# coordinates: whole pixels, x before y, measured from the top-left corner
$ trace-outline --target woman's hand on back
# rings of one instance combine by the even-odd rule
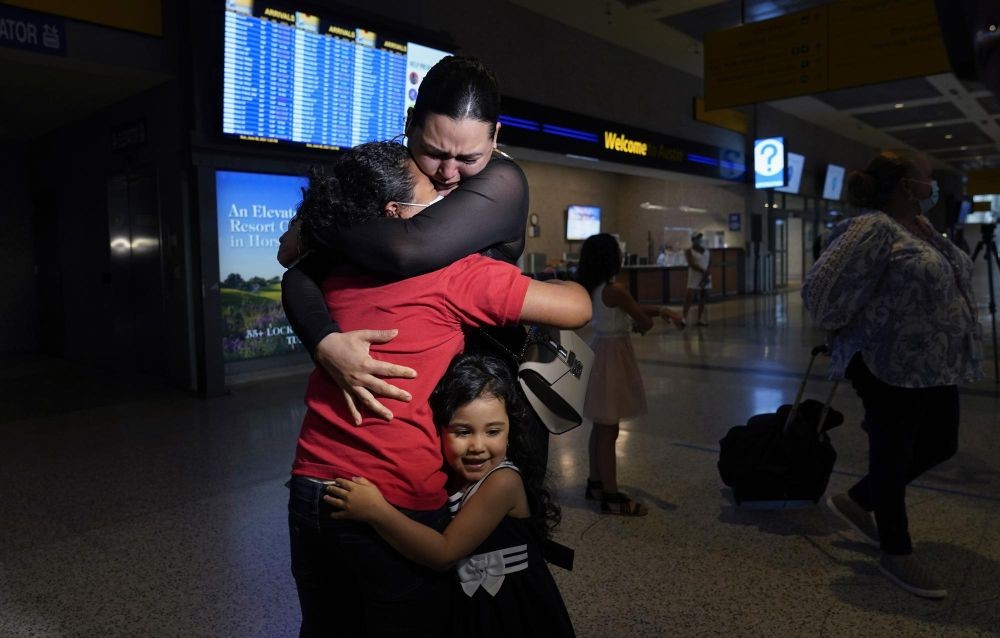
[[[361,424],[362,416],[358,406],[363,406],[380,418],[388,421],[393,418],[392,412],[376,399],[375,395],[408,402],[411,398],[409,393],[383,380],[383,378],[416,378],[416,371],[411,368],[373,359],[370,355],[371,343],[387,343],[397,336],[398,330],[388,330],[359,330],[341,333],[332,333],[323,338],[316,346],[314,359],[341,388],[351,415],[356,424]]]

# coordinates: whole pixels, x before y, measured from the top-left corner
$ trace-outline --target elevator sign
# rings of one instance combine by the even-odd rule
[[[759,189],[785,186],[785,150],[783,136],[756,140],[754,144],[755,187]]]
[[[65,21],[60,18],[0,5],[0,46],[60,56],[66,56],[65,31]]]

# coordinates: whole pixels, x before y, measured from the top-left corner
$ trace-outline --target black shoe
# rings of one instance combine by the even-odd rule
[[[601,500],[603,493],[603,486],[601,480],[595,480],[587,479],[585,491],[585,500]]]

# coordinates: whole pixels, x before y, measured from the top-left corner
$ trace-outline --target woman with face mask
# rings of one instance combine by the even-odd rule
[[[862,401],[865,412],[863,427],[869,438],[869,472],[846,492],[828,498],[829,508],[866,541],[882,549],[878,567],[890,580],[910,592],[927,598],[943,598],[947,591],[922,561],[914,557],[905,502],[906,485],[957,452],[960,401],[956,384],[980,379],[981,336],[971,284],[972,264],[969,257],[934,229],[925,214],[936,205],[939,191],[925,156],[906,150],[888,150],[875,157],[864,171],[852,172],[847,181],[849,202],[868,211],[836,225],[818,260],[807,274],[801,294],[808,310],[823,327],[831,331],[831,377],[848,377]]]

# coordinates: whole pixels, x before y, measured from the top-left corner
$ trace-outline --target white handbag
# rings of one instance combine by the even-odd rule
[[[594,358],[594,352],[573,330],[559,330],[534,326],[529,332],[528,340],[519,362],[518,375],[520,385],[531,407],[545,427],[553,434],[560,434],[579,426],[583,420],[583,408]]]

